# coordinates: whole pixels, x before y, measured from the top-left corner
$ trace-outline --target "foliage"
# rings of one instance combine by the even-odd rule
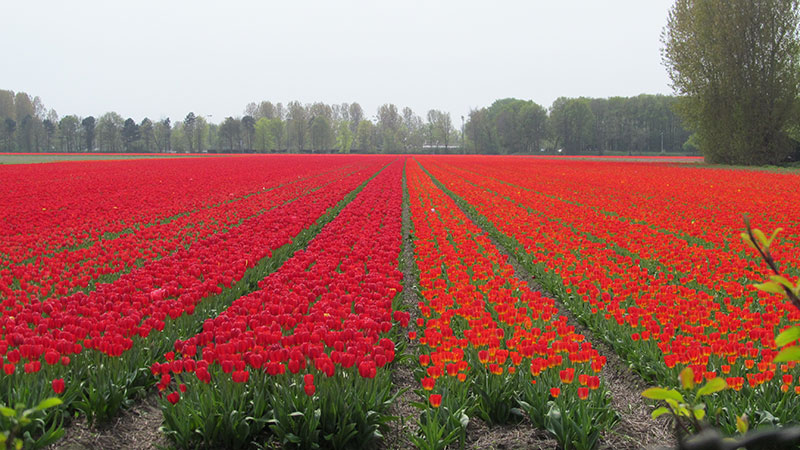
[[[60,428],[60,423],[53,421],[49,424],[41,417],[46,410],[62,404],[62,400],[56,397],[49,397],[39,402],[37,406],[30,408],[21,403],[17,404],[15,408],[0,405],[0,448],[6,449],[41,448],[48,446],[57,440],[64,434],[64,430]]]
[[[800,1],[789,0],[678,0],[670,11],[668,22],[662,36],[664,61],[676,92],[682,97],[678,110],[691,129],[696,132],[699,146],[709,163],[773,165],[783,161],[792,150],[786,131],[788,126],[798,119],[795,108],[800,80],[800,28]]]

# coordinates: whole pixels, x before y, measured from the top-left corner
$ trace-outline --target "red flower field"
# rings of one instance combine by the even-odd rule
[[[420,448],[442,448],[468,440],[470,420],[494,427],[513,425],[541,429],[564,448],[595,448],[611,434],[622,434],[605,367],[611,357],[623,362],[642,383],[681,389],[678,373],[690,366],[698,383],[720,376],[728,388],[704,399],[707,409],[730,412],[705,419],[732,434],[741,414],[764,426],[796,424],[800,413],[800,369],[792,362],[776,363],[776,335],[800,321],[800,313],[784,297],[752,288],[772,275],[755,252],[741,241],[745,215],[764,232],[782,228],[770,249],[793,287],[800,277],[800,174],[708,168],[653,160],[630,162],[565,158],[355,155],[262,155],[256,156],[77,162],[0,166],[0,364],[0,405],[32,407],[53,396],[64,403],[44,409],[30,432],[30,444],[57,439],[69,418],[82,415],[94,424],[113,417],[151,391],[161,396],[165,433],[177,447],[245,448],[253,443],[278,442],[287,447],[353,448],[382,442],[403,395],[401,371],[410,370],[414,430],[404,442]],[[535,286],[521,280],[519,270],[534,276]],[[409,214],[404,238],[403,209]]]

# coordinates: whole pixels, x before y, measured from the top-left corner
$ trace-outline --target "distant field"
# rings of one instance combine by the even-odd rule
[[[211,155],[185,154],[130,154],[112,153],[108,154],[100,153],[69,153],[65,154],[49,153],[34,154],[28,153],[0,153],[0,164],[20,164],[45,163],[71,161],[114,160],[139,159],[168,158],[202,157],[205,156],[220,156],[215,154]]]

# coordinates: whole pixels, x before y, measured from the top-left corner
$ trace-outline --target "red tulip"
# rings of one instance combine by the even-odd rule
[[[65,389],[65,382],[63,378],[59,378],[57,379],[53,379],[52,382],[52,387],[53,391],[57,394],[62,394]]]

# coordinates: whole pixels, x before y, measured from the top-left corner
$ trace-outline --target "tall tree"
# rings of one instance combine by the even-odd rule
[[[351,130],[355,136],[357,133],[357,129],[364,117],[363,110],[359,103],[354,102],[349,105],[349,119],[351,126]]]
[[[209,124],[203,116],[198,116],[197,115],[193,132],[194,146],[194,152],[203,152],[207,149],[209,133]]]
[[[14,99],[15,115],[15,119],[19,124],[27,116],[35,116],[35,111],[33,103],[29,95],[23,92],[17,92]]]
[[[273,139],[274,144],[273,148],[278,152],[285,150],[285,128],[284,123],[280,117],[276,115],[276,117],[271,120],[269,124],[270,134]]]
[[[324,115],[313,116],[310,122],[309,132],[311,143],[312,151],[319,152],[327,151],[331,148],[332,134],[329,119]]]
[[[12,120],[16,118],[16,113],[14,103],[14,92],[9,90],[0,90],[0,119],[8,118],[12,119]]]
[[[85,149],[88,151],[93,151],[95,146],[95,131],[96,121],[93,116],[88,116],[81,121],[81,126],[83,130],[83,135],[85,142]]]
[[[39,129],[41,128],[41,120],[36,116],[28,114],[24,116],[19,125],[17,133],[18,148],[23,152],[29,152],[40,151],[39,146],[37,141]]]
[[[16,125],[16,121],[10,117],[6,117],[2,122],[0,130],[2,133],[2,149],[6,151],[12,151],[16,150],[15,137]]]
[[[374,127],[373,123],[367,120],[361,120],[357,128],[357,132],[355,136],[354,148],[363,154],[375,149],[371,145],[371,141]]]
[[[232,117],[227,117],[219,127],[219,134],[221,139],[227,143],[227,149],[232,152],[233,152],[235,148],[240,148],[240,143],[241,139],[240,134],[240,120],[235,119]]]
[[[183,132],[187,140],[188,150],[191,154],[194,150],[194,133],[196,120],[196,116],[193,112],[189,112],[185,118],[183,122]]]
[[[137,151],[137,142],[140,136],[139,126],[136,123],[132,118],[127,118],[124,122],[121,133],[124,150],[129,153]]]
[[[79,132],[81,127],[81,122],[77,116],[71,115],[67,115],[60,120],[58,125],[60,138],[60,150],[67,152],[74,152],[80,150],[80,144],[78,141]]]
[[[381,151],[384,153],[395,153],[400,151],[401,147],[401,141],[398,135],[402,121],[396,105],[392,104],[385,104],[380,106],[377,113],[378,119],[377,127],[381,140]]]
[[[96,134],[97,144],[101,151],[108,152],[119,152],[122,148],[121,128],[123,127],[124,121],[120,115],[115,112],[108,112],[100,117],[97,121],[96,127]]]
[[[156,147],[160,152],[166,152],[170,151],[170,140],[172,128],[170,118],[166,118],[157,122],[154,127],[154,133],[155,137]]]
[[[288,110],[287,117],[288,146],[292,149],[301,152],[305,151],[308,116],[306,108],[296,100],[287,105]]]
[[[533,102],[525,102],[518,111],[517,116],[517,121],[519,129],[520,141],[521,146],[519,150],[530,152],[539,150],[542,139],[544,139],[546,134],[547,112],[543,107]]]
[[[350,153],[351,147],[353,143],[353,134],[351,130],[350,123],[345,120],[339,122],[337,129],[337,147],[340,153]]]
[[[271,120],[265,117],[261,117],[255,122],[254,145],[254,150],[261,153],[265,153],[271,150],[274,145],[274,141],[270,132],[270,124]]]
[[[682,98],[678,110],[695,133],[700,147],[708,162],[736,164],[763,164],[781,162],[791,151],[787,134],[788,125],[796,119],[796,105],[800,80],[800,28],[800,0],[677,0],[670,11],[667,25],[662,35],[664,61],[674,89]]]
[[[142,150],[146,152],[152,152],[154,148],[155,139],[154,128],[152,121],[148,118],[144,118],[141,122],[139,126],[140,136],[142,146]]]
[[[252,150],[253,146],[253,140],[255,133],[255,125],[256,121],[251,115],[247,115],[241,118],[241,132],[244,143],[245,149]]]

